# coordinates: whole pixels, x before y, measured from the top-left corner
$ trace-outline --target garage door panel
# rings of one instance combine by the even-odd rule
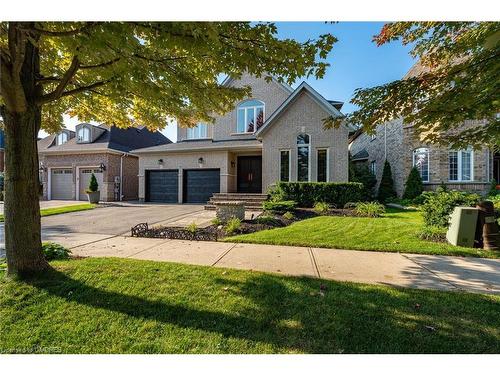
[[[70,200],[74,199],[73,194],[73,173],[72,169],[66,168],[60,168],[56,169],[51,169],[51,191],[50,198],[54,200]]]
[[[197,170],[184,170],[184,203],[206,203],[214,193],[220,192],[220,169],[201,169]]]
[[[151,202],[176,203],[178,202],[178,170],[161,170],[157,171],[147,171],[147,179],[146,183],[147,187],[146,199]]]
[[[103,172],[98,168],[81,168],[79,174],[80,172],[79,181],[79,200],[87,200],[87,196],[86,191],[88,188],[92,173],[95,175],[99,186],[99,190],[102,191],[103,183]]]

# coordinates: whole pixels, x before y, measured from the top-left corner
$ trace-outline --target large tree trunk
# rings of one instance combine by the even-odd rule
[[[25,105],[22,111],[16,111],[10,110],[4,106],[1,113],[4,121],[5,139],[5,186],[4,201],[5,241],[7,260],[7,271],[9,275],[22,276],[48,268],[48,264],[44,258],[41,248],[41,227],[39,207],[39,192],[38,169],[37,137],[41,122],[41,108],[37,105],[35,100],[41,89],[36,83],[36,78],[39,74],[39,51],[35,45],[29,41],[25,44],[24,53],[24,61],[19,76],[22,87],[22,94],[25,98]]]

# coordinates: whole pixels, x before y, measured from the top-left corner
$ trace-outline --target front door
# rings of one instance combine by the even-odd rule
[[[240,193],[262,193],[262,156],[240,156],[237,160],[237,191]]]

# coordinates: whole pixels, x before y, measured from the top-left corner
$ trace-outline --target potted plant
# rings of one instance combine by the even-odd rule
[[[89,203],[93,204],[97,204],[99,202],[100,196],[100,191],[97,189],[99,188],[97,180],[94,174],[92,173],[89,184],[88,188],[86,191],[88,198]]]

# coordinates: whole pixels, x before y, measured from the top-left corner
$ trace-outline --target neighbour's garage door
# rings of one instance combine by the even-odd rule
[[[88,188],[92,173],[94,174],[97,180],[98,184],[98,190],[102,192],[103,184],[103,172],[98,168],[80,168],[79,185],[79,200],[88,200],[86,191]],[[101,198],[103,197],[101,194]]]
[[[69,200],[74,199],[73,196],[73,173],[72,169],[51,169],[51,191],[50,198],[55,200],[58,199],[65,200]]]
[[[150,171],[146,171],[146,201],[153,202],[178,203],[178,170],[154,170]]]
[[[199,169],[195,170],[184,170],[184,203],[206,203],[214,193],[220,192],[220,169]]]

